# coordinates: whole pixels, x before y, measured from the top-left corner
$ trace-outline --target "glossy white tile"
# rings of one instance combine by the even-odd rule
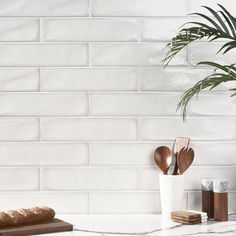
[[[94,66],[122,66],[126,67],[131,66],[156,66],[161,65],[165,55],[164,48],[166,43],[131,43],[127,44],[119,43],[96,43],[98,44],[93,43],[91,46],[91,64]],[[186,60],[186,51],[181,52],[171,63],[173,65],[186,65],[187,61]]]
[[[0,41],[39,41],[39,20],[35,19],[26,19],[1,19],[0,22]]]
[[[5,44],[1,43],[0,46],[0,66],[83,66],[87,65],[88,61],[87,50],[87,44],[31,44]]]
[[[200,69],[190,68],[192,69],[184,68],[145,68],[141,70],[141,76],[140,74],[141,80],[141,90],[148,91],[184,91],[189,88],[193,86],[200,80],[204,78],[213,72],[213,70],[207,69]],[[224,85],[220,87],[221,89],[222,90],[228,88]]]
[[[39,139],[39,120],[35,118],[1,118],[0,121],[0,141],[38,141]]]
[[[174,2],[170,0],[163,0],[159,1],[151,0],[126,0],[125,4],[120,4],[120,0],[91,0],[92,11],[92,15],[95,16],[174,16],[181,16],[187,14],[187,0],[179,0],[178,2]]]
[[[0,163],[2,166],[21,165],[33,165],[37,166],[37,165],[41,166],[48,165],[52,166],[55,165],[88,165],[88,144],[78,143],[27,143],[22,142],[20,143],[9,143],[0,143]]]
[[[0,71],[0,91],[38,91],[39,89],[39,71],[38,69],[34,69],[28,68],[27,69],[21,68],[1,68]]]
[[[173,118],[169,117],[168,119],[164,118],[147,118],[142,120],[141,125],[141,140],[171,140],[175,137],[181,136],[185,137],[189,137],[193,140],[235,140],[235,132],[234,132],[236,124],[234,118],[229,118],[207,117],[188,117],[187,122],[183,122],[182,117],[178,118]]]
[[[29,94],[21,93],[16,93],[6,94],[0,93],[0,115],[11,116],[45,116],[82,115],[86,115],[88,112],[88,96],[85,94],[69,94],[61,93],[63,94],[55,93],[27,93]]]
[[[236,54],[234,50],[229,51],[227,54],[228,55],[223,55],[223,52],[221,52],[217,53],[223,45],[223,43],[211,43],[213,44],[205,43],[194,43],[191,45],[189,45],[189,58],[190,64],[194,66],[198,64],[197,63],[204,61],[214,61],[215,63],[224,64],[232,64],[235,62],[235,58]]]
[[[199,94],[198,99],[193,99],[191,102],[191,112],[189,112],[193,115],[218,115],[223,116],[232,115],[232,116],[236,115],[236,111],[235,102],[236,101],[235,97],[230,97],[230,95],[227,91],[227,93],[221,94],[217,93],[204,95],[200,95]]]
[[[49,140],[53,141],[58,140],[111,140],[137,140],[137,125],[135,119],[100,119],[92,118],[88,119],[82,118],[46,118],[41,120],[41,136],[42,140]]]
[[[37,191],[31,192],[9,192],[1,193],[1,200],[0,205],[1,209],[5,211],[11,209],[28,208],[33,206],[44,205],[51,207],[55,210],[57,214],[61,214],[65,213],[76,214],[74,213],[81,214],[88,213],[88,194],[81,192],[47,192]]]
[[[175,108],[180,97],[178,93],[169,93],[137,94],[124,94],[126,93],[118,94],[104,94],[98,93],[100,94],[91,94],[91,114],[94,115],[124,115],[122,116],[129,115],[144,115],[142,116],[151,115],[177,115]],[[165,104],[168,103],[168,106]]]
[[[220,4],[227,8],[229,11],[230,9],[231,14],[236,15],[235,6],[236,8],[235,1],[229,0],[189,0],[189,13],[198,12],[203,12],[206,14],[210,15],[209,11],[207,11],[201,6],[207,6],[212,8],[216,10],[217,9],[221,9],[216,5],[219,4]]]
[[[236,161],[234,157],[236,152],[236,143],[233,141],[217,141],[205,142],[201,141],[203,142],[192,142],[191,145],[194,149],[196,158],[195,159],[193,163],[195,165],[199,165],[216,166],[214,165],[223,166],[228,166],[226,165],[232,166],[236,165]]]
[[[39,169],[37,168],[32,168],[22,167],[20,168],[8,167],[6,168],[1,168],[0,171],[0,190],[10,191],[13,190],[19,190],[24,191],[29,190],[33,191],[34,190],[39,190]]]
[[[90,212],[95,214],[102,213],[108,214],[111,213],[119,214],[126,213],[132,213],[136,214],[143,213],[161,213],[160,198],[159,192],[128,192],[124,193],[120,192],[116,193],[108,192],[97,193],[93,192],[90,195]]]
[[[146,18],[142,19],[141,24],[141,37],[142,41],[168,41],[175,36],[179,31],[181,26],[190,20],[186,17],[177,17],[175,18]]]
[[[81,0],[77,1],[71,0],[40,0],[42,1],[34,0],[18,0],[17,2],[13,0],[2,0],[1,3],[2,6],[0,10],[0,15],[3,16],[87,16],[88,14],[88,0]]]
[[[63,167],[59,168],[43,168],[41,172],[41,189],[44,190],[80,190],[134,190],[138,190],[138,170],[134,168],[93,168],[89,167],[79,168],[70,168]]]
[[[68,18],[70,19],[47,19],[43,20],[42,27],[43,33],[42,35],[43,41],[97,41],[138,41],[138,21],[134,19],[127,19],[105,18],[92,18],[74,19]]]
[[[90,161],[91,165],[96,165],[94,166],[101,165],[99,166],[107,165],[111,166],[116,165],[120,166],[124,165],[135,166],[145,166],[154,165],[153,156],[154,149],[158,146],[163,145],[163,143],[92,143],[90,150]],[[168,146],[171,146],[170,142]]]
[[[69,68],[65,69],[61,68],[55,68],[53,69],[42,69],[41,90],[46,91],[130,91],[137,90],[137,71],[134,69],[106,69],[98,68],[100,69],[88,68]]]

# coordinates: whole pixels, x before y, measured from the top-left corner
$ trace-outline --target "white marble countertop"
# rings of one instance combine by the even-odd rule
[[[123,235],[129,235],[164,236],[177,236],[200,235],[204,236],[211,235],[236,235],[236,215],[234,214],[230,215],[229,220],[230,221],[224,222],[209,221],[206,223],[194,225],[183,225],[175,223],[170,220],[161,218],[161,215],[150,215],[152,214],[144,215],[125,215],[59,215],[56,217],[74,224],[74,232],[67,232],[52,234],[46,234],[53,236],[69,235],[82,236],[100,236]]]

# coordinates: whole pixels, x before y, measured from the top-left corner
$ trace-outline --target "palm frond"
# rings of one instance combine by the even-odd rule
[[[208,23],[194,22],[189,22],[182,26],[178,34],[173,38],[171,40],[166,46],[168,50],[167,54],[163,61],[164,66],[167,66],[172,58],[177,54],[191,42],[205,38],[209,41],[213,41],[219,39],[225,39],[230,40],[222,46],[218,52],[224,50],[223,54],[229,51],[236,47],[236,20],[222,5],[218,4],[221,10],[217,12],[211,8],[206,6],[204,8],[208,10],[212,14],[214,18],[213,19],[204,14],[200,13],[193,13],[192,15],[198,16],[204,19]],[[189,27],[185,26],[191,25],[193,25]]]
[[[181,97],[179,101],[177,106],[177,110],[181,109],[183,116],[184,121],[186,119],[187,109],[188,105],[190,101],[194,96],[198,96],[198,95],[202,90],[206,89],[211,90],[213,89],[222,83],[224,83],[230,81],[236,81],[236,67],[233,63],[233,65],[221,65],[217,63],[207,61],[198,63],[202,65],[206,65],[210,66],[214,68],[214,73],[208,76],[201,80],[197,83],[191,88],[186,91]],[[235,91],[231,96],[236,96],[236,92]],[[236,91],[236,90],[232,89]]]

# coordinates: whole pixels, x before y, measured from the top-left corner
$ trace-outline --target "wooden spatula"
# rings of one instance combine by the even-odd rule
[[[192,163],[194,159],[194,152],[192,148],[187,148],[183,147],[179,152],[177,155],[177,163],[179,170],[180,174],[182,175],[189,167]]]
[[[172,161],[173,159],[172,165],[174,166],[173,175],[177,175],[178,173],[178,167],[176,159],[177,159],[178,152],[184,147],[188,147],[190,140],[190,138],[186,137],[177,137],[175,140],[175,142],[173,148],[173,156]]]

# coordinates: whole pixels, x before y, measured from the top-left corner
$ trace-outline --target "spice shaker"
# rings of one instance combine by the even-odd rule
[[[228,219],[228,181],[223,179],[215,179],[213,182],[214,201],[214,216],[215,220],[223,221],[227,221]]]
[[[207,213],[207,215],[209,219],[214,218],[214,202],[213,185],[213,179],[203,179],[201,180],[202,192],[202,211]]]

